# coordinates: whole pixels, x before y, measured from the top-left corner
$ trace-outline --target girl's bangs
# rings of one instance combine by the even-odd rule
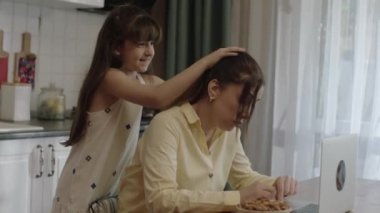
[[[152,41],[156,43],[160,42],[161,38],[161,32],[160,28],[156,22],[149,17],[145,16],[140,18],[136,20],[136,22],[132,25],[131,30],[127,35],[129,35],[128,38],[129,39],[136,42],[143,41]]]

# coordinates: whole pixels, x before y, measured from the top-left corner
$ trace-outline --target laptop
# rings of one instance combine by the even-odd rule
[[[335,137],[327,138],[322,141],[321,154],[321,169],[319,181],[319,192],[312,194],[302,193],[289,200],[290,205],[293,206],[293,213],[339,213],[352,212],[354,206],[356,178],[356,157],[357,143],[358,139],[356,135],[346,135]],[[312,181],[305,181],[305,188],[309,187],[310,190],[313,183],[315,187],[318,183],[315,179]],[[317,200],[311,197],[317,196],[318,203],[310,201],[311,200]],[[312,198],[307,201],[306,197]],[[300,189],[302,186],[302,181],[300,184]]]

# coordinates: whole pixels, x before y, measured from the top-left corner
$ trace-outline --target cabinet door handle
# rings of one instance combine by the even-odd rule
[[[40,154],[39,159],[39,173],[36,174],[35,177],[38,178],[42,177],[43,173],[44,158],[43,157],[43,147],[41,145],[37,145],[37,147],[36,148],[40,150],[39,153]]]
[[[50,148],[51,152],[51,170],[49,174],[48,172],[48,177],[50,177],[54,175],[55,171],[55,169],[54,171],[56,161],[55,156],[55,150],[53,145],[51,144],[49,144],[48,147]]]

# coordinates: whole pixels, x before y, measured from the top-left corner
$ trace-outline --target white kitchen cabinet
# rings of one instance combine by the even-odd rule
[[[67,137],[48,137],[44,138],[23,139],[11,140],[0,140],[0,213],[50,213],[52,201],[54,195],[58,179],[69,153],[69,148],[63,146],[59,143],[66,141]]]

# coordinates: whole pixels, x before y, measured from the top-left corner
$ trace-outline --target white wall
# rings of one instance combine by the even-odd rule
[[[92,57],[98,32],[105,19],[105,15],[91,14],[77,11],[73,9],[60,9],[22,3],[17,3],[11,0],[0,0],[0,29],[4,31],[4,50],[10,54],[8,70],[8,82],[13,82],[14,66],[14,55],[21,50],[21,34],[26,31],[30,33],[32,38],[31,45],[31,51],[37,55],[36,76],[36,81],[35,88],[32,94],[31,109],[36,111],[37,103],[37,98],[41,87],[45,87],[52,83],[59,87],[63,88],[66,99],[66,109],[71,109],[71,107],[76,105],[78,94],[85,74],[90,64]]]

